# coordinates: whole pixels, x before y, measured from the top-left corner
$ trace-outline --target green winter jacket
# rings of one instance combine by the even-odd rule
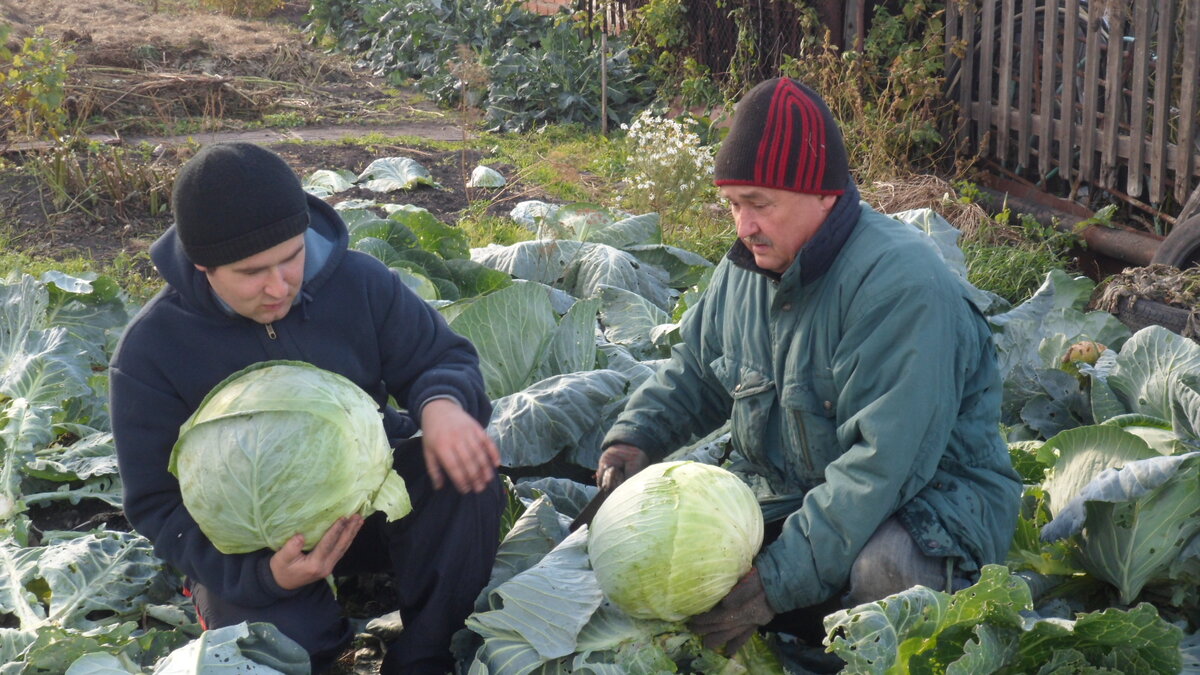
[[[733,448],[777,495],[792,495],[801,506],[786,518],[780,538],[762,550],[756,560],[771,606],[779,612],[817,604],[844,590],[852,563],[877,526],[895,512],[927,555],[954,557],[959,573],[969,576],[983,564],[1003,561],[1015,526],[1021,485],[999,432],[1001,385],[989,326],[923,234],[856,201],[843,206],[843,234],[810,242],[781,277],[759,269],[740,242],[719,265],[702,300],[685,316],[681,328],[683,340],[667,363],[636,392],[604,441],[634,444],[657,461],[693,436],[704,434],[730,419]]]

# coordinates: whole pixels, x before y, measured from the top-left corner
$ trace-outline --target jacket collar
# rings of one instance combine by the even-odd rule
[[[735,265],[763,275],[776,282],[787,283],[797,282],[803,285],[809,284],[821,277],[830,267],[852,232],[859,218],[860,210],[860,194],[852,178],[848,174],[845,188],[827,217],[812,238],[801,249],[787,270],[782,274],[761,268],[754,261],[753,255],[740,240],[735,242],[726,256]]]

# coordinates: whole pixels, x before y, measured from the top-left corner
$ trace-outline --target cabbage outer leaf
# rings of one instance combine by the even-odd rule
[[[1147,583],[1164,575],[1182,552],[1184,545],[1200,531],[1200,452],[1183,455],[1152,458],[1127,464],[1123,468],[1107,470],[1090,483],[1043,531],[1043,539],[1057,539],[1083,531],[1082,543],[1083,563],[1088,572],[1116,586],[1123,604],[1131,603]]]
[[[1047,441],[1038,451],[1039,460],[1052,466],[1043,485],[1048,499],[1048,508],[1053,516],[1057,516],[1082,490],[1090,482],[1106,469],[1119,467],[1131,461],[1159,456],[1142,438],[1114,425],[1091,425],[1062,431]]]
[[[1138,331],[1122,346],[1115,365],[1108,378],[1108,383],[1131,411],[1164,419],[1172,419],[1171,384],[1174,375],[1182,373],[1194,373],[1200,371],[1200,345],[1161,326],[1153,325]]]

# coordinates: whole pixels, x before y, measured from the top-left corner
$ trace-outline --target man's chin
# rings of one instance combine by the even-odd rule
[[[754,258],[757,266],[765,270],[774,271],[774,267],[778,265],[778,260],[772,257],[766,256],[756,256]]]

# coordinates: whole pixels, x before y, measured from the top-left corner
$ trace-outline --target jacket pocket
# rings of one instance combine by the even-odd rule
[[[792,451],[792,458],[801,462],[796,468],[809,478],[818,481],[823,480],[824,467],[842,453],[837,438],[836,401],[831,393],[833,389],[832,381],[827,382],[827,387],[800,381],[792,381],[783,385],[780,397],[784,415],[783,423],[785,436]]]
[[[735,448],[753,462],[760,463],[766,459],[763,454],[762,431],[766,429],[772,409],[776,401],[776,389],[774,381],[768,376],[757,369],[740,364],[725,357],[720,357],[709,364],[714,373],[732,399],[731,424],[731,435]]]

